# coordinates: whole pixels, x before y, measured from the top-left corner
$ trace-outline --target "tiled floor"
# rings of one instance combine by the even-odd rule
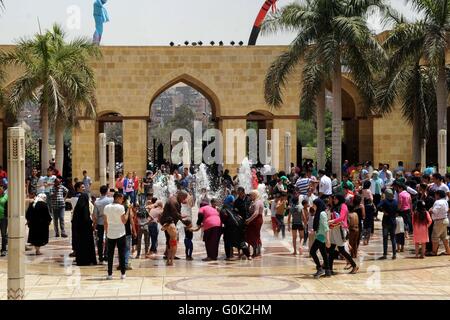
[[[382,248],[379,223],[369,246],[361,247],[358,263],[361,271],[355,275],[349,275],[344,269],[345,261],[336,261],[336,270],[339,274],[330,278],[313,279],[312,275],[315,271],[312,261],[307,255],[293,256],[289,232],[285,240],[273,238],[269,217],[265,217],[266,222],[263,227],[263,257],[259,260],[224,262],[223,257],[223,244],[221,243],[221,261],[205,263],[200,260],[205,256],[204,245],[198,232],[194,237],[194,261],[185,261],[183,240],[179,244],[178,255],[183,259],[175,261],[175,267],[166,267],[160,254],[156,260],[132,260],[133,271],[127,271],[127,279],[122,281],[117,270],[114,274],[114,280],[106,282],[106,264],[90,267],[77,267],[67,255],[71,252],[70,239],[51,238],[49,244],[42,249],[44,256],[35,256],[31,250],[27,252],[25,299],[180,299],[184,300],[215,299],[245,300],[250,299],[279,300],[293,300],[332,299],[338,300],[359,299],[450,299],[450,258],[443,256],[420,260],[412,259],[412,245],[408,245],[395,261],[390,260],[378,261]],[[7,258],[0,258],[0,299],[6,299],[7,267]],[[164,243],[163,234],[160,234],[160,243]],[[163,252],[163,246],[159,245],[159,253]],[[183,239],[183,230],[179,238]]]

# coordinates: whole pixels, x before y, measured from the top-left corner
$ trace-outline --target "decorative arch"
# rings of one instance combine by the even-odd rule
[[[157,88],[152,96],[150,103],[150,109],[156,99],[165,91],[171,87],[178,83],[183,83],[193,88],[202,94],[209,102],[211,106],[212,114],[213,119],[217,119],[220,115],[220,104],[219,99],[212,89],[203,82],[196,77],[189,75],[191,74],[184,73],[174,77],[170,80],[165,82]]]
[[[247,120],[259,121],[268,120],[273,120],[274,118],[274,114],[266,110],[256,110],[247,114]]]

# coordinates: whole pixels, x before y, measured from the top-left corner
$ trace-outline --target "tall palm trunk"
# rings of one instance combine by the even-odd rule
[[[326,156],[325,151],[325,106],[326,102],[325,93],[325,86],[323,85],[318,95],[317,100],[316,118],[317,124],[317,165],[319,169],[325,169]]]
[[[436,86],[437,110],[437,126],[438,140],[439,138],[439,130],[447,130],[447,103],[448,93],[446,81],[446,75],[445,66],[441,65],[438,71],[438,78]],[[438,161],[439,163],[438,168],[443,168],[439,170],[441,174],[445,174],[447,165],[447,150],[440,145],[442,144],[438,142]]]
[[[41,120],[40,118],[42,134],[41,155],[41,175],[46,175],[46,172],[49,165],[49,124],[48,107],[45,103],[41,107]]]
[[[56,168],[62,173],[63,173],[64,153],[64,134],[65,124],[63,120],[58,117],[58,118],[55,125],[55,141],[56,157],[55,155]]]
[[[337,175],[338,179],[341,179],[341,170],[342,148],[342,74],[341,67],[340,54],[338,51],[336,58],[332,79],[333,102],[332,125],[332,171]]]
[[[412,152],[414,165],[417,163],[421,162],[421,138],[422,136],[420,128],[424,125],[421,123],[420,118],[417,114],[414,115],[413,124],[412,145]]]

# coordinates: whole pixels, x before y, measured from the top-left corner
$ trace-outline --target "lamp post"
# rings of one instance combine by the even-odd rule
[[[7,151],[9,180],[9,184],[7,192],[9,198],[8,209],[8,265],[7,296],[8,300],[21,300],[24,298],[25,276],[25,219],[24,215],[25,211],[25,133],[23,128],[17,127],[9,127],[7,135]]]

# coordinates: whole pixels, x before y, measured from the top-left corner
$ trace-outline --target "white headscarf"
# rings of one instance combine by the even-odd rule
[[[46,203],[47,201],[47,197],[45,193],[41,193],[37,195],[34,200],[33,207],[34,208],[38,202],[42,202]]]

